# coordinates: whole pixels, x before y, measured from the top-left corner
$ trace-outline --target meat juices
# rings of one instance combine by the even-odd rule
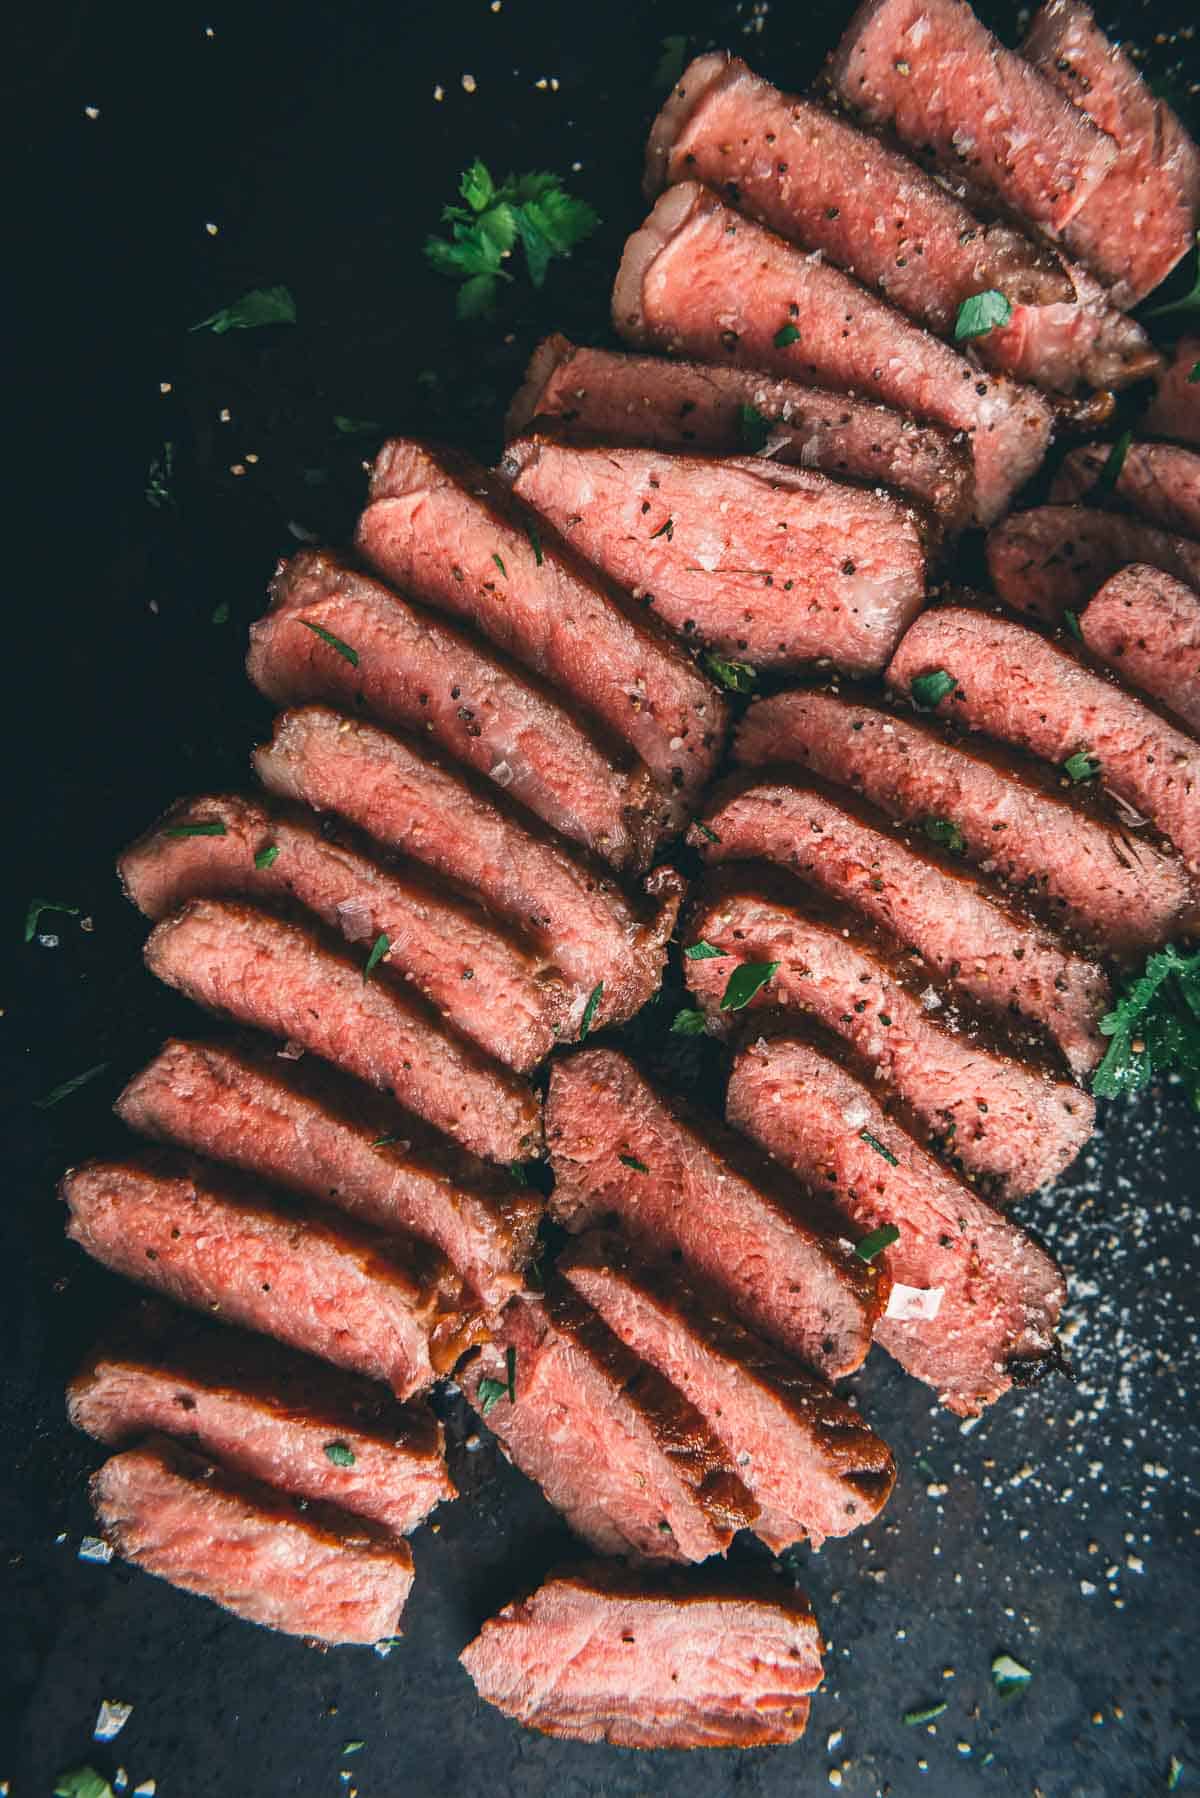
[[[1071,451],[1060,466],[1050,490],[1051,503],[1058,505],[1084,501],[1099,493],[1106,508],[1127,511],[1166,532],[1200,539],[1200,453],[1168,443],[1129,443],[1122,457],[1115,482],[1107,491],[1102,477],[1110,456],[1116,453],[1112,444],[1095,444]]]
[[[1133,564],[1112,577],[1088,603],[1079,618],[1080,633],[1087,648],[1125,680],[1174,713],[1193,734],[1200,736],[1200,593],[1153,568]]]
[[[1166,532],[1119,513],[1082,506],[1048,505],[1011,515],[987,534],[987,563],[994,587],[1007,604],[1044,621],[1059,622],[1065,610],[1078,611],[1097,588],[1123,567],[1135,562],[1148,564],[1194,587],[1200,586],[1200,542]]]

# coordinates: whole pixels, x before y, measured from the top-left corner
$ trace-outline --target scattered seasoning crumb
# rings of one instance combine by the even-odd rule
[[[477,83],[475,77],[469,73],[464,73],[461,78],[461,83],[463,90],[469,94],[474,94],[477,90]]]
[[[212,221],[206,221],[205,226],[205,231],[210,237],[214,237],[218,235],[219,229],[218,225]]]
[[[100,1742],[112,1741],[124,1727],[133,1711],[133,1705],[106,1699],[100,1704],[93,1730],[93,1740]]]
[[[439,84],[434,87],[433,96],[436,102],[441,103],[445,96],[445,89]]]

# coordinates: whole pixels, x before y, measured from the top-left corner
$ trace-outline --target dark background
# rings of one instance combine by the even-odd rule
[[[1076,1174],[1022,1210],[1073,1277],[1068,1332],[1078,1378],[1012,1399],[964,1430],[881,1357],[850,1384],[901,1460],[901,1485],[879,1525],[800,1564],[832,1648],[807,1741],[792,1750],[671,1757],[547,1743],[479,1706],[454,1657],[485,1616],[564,1552],[566,1535],[535,1492],[449,1418],[463,1499],[415,1538],[418,1575],[404,1642],[385,1662],[357,1649],[321,1654],[250,1628],[125,1568],[79,1562],[87,1473],[101,1457],[62,1420],[62,1383],[122,1289],[63,1243],[54,1183],[65,1164],[120,1142],[108,1109],[122,1082],[190,1012],[141,971],[141,926],[115,888],[112,854],[178,792],[239,782],[268,715],[240,675],[245,636],[274,560],[304,532],[336,540],[349,529],[378,433],[339,437],[334,415],[451,437],[487,455],[530,348],[547,328],[601,340],[615,257],[640,214],[639,159],[665,36],[731,45],[784,86],[808,79],[846,14],[840,5],[739,7],[666,0],[625,8],[456,0],[430,4],[194,4],[31,7],[6,39],[12,192],[4,222],[12,321],[3,646],[8,744],[3,1017],[6,1186],[0,1217],[1,1454],[0,1778],[39,1798],[76,1762],[156,1780],[159,1795],[406,1794],[789,1794],[824,1790],[831,1769],[849,1793],[1141,1798],[1165,1789],[1170,1755],[1185,1763],[1180,1790],[1200,1789],[1195,1704],[1196,1121],[1177,1091],[1111,1113]],[[473,155],[494,168],[555,168],[605,215],[598,235],[535,296],[521,283],[484,329],[454,323],[452,287],[427,271],[418,249]],[[278,283],[296,294],[298,326],[216,337],[187,328],[251,287]],[[1146,48],[1155,74],[1197,74],[1195,43],[1173,37],[1191,6],[1101,10]],[[83,918],[44,916],[58,946],[20,944],[25,907],[34,895],[78,905]],[[91,1722],[103,1697],[134,1703],[134,1716],[112,1749],[91,1745]],[[1021,1697],[999,1700],[988,1667],[1005,1649],[1035,1672]],[[169,440],[176,458],[169,505],[146,503],[147,468]],[[98,1063],[105,1071],[52,1108],[36,1101]],[[931,1727],[905,1727],[903,1712],[943,1699],[949,1708]],[[657,1041],[666,1001],[640,1031]]]

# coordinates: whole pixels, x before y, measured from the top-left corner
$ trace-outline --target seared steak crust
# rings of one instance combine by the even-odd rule
[[[1142,565],[1131,565],[1112,577],[1092,598],[1078,620],[1085,646],[1120,676],[1174,713],[1194,735],[1200,736],[1200,594],[1159,571]]]
[[[1200,453],[1173,444],[1142,442],[1128,444],[1115,483],[1104,502],[1107,508],[1127,511],[1166,532],[1200,539]],[[1095,490],[1113,448],[1110,443],[1083,446],[1070,452],[1059,468],[1049,493],[1052,504],[1068,504],[1086,500]]]
[[[1081,505],[1047,505],[1013,515],[989,531],[987,542],[988,569],[997,592],[1010,606],[1044,621],[1058,623],[1067,609],[1078,612],[1097,589],[1124,565],[1146,563],[1194,587],[1200,587],[1200,542],[1161,530],[1133,517]]]

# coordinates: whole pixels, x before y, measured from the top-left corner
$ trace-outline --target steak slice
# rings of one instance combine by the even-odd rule
[[[658,1372],[629,1351],[590,1307],[554,1278],[544,1297],[515,1297],[501,1317],[495,1336],[459,1375],[467,1399],[485,1419],[511,1461],[536,1483],[577,1533],[599,1552],[662,1560],[697,1561],[725,1552],[736,1531],[753,1523],[759,1509],[730,1466],[724,1449],[693,1405]]]
[[[1155,96],[1127,54],[1102,33],[1090,8],[1078,0],[1048,0],[1036,14],[1021,50],[1024,57],[1118,146],[1115,160],[1097,188],[1087,198],[1067,227],[1066,242],[1100,276],[1118,304],[1131,307],[1157,287],[1192,248],[1200,203],[1200,153],[1166,101]]]
[[[838,693],[796,689],[753,702],[743,717],[736,741],[736,760],[749,769],[794,764],[858,793],[897,821],[924,829],[930,821],[951,825],[962,837],[964,854],[985,873],[999,879],[1056,923],[1066,922],[1086,940],[1122,957],[1141,954],[1187,927],[1195,904],[1185,871],[1176,858],[1088,811],[1079,795],[1068,798],[1040,764],[980,743],[948,737],[943,727],[884,710]]]
[[[668,796],[624,743],[588,729],[547,687],[476,638],[397,594],[330,551],[306,550],[279,566],[271,586],[272,610],[252,627],[247,667],[251,680],[267,697],[282,706],[324,700],[352,710],[363,708],[387,727],[410,729],[503,789],[549,825],[623,869],[646,866],[668,825]],[[313,626],[352,648],[356,662],[334,650]]]
[[[1119,800],[1151,820],[1175,845],[1193,875],[1200,871],[1200,745],[1105,677],[1084,666],[1068,650],[1020,624],[963,607],[943,607],[923,614],[903,640],[886,676],[891,687],[906,693],[917,676],[941,668],[961,683],[937,710],[964,726],[1016,744],[1057,765],[1081,754],[1099,763],[1098,780]]]
[[[543,1060],[564,1027],[570,992],[545,955],[466,896],[447,891],[403,866],[382,866],[345,832],[339,838],[288,807],[234,795],[180,801],[120,858],[119,869],[126,893],[145,915],[158,920],[192,898],[241,897],[302,906],[353,944],[369,946],[386,936],[389,984],[398,976],[413,986],[448,1022],[487,1053],[523,1072]],[[178,834],[197,817],[220,829],[220,834]]]
[[[643,902],[636,907],[606,871],[596,869],[557,838],[426,753],[412,741],[342,717],[324,707],[306,707],[277,718],[272,742],[254,753],[255,771],[270,791],[349,820],[388,849],[409,855],[439,875],[476,892],[495,915],[538,942],[572,988],[564,1034],[574,1037],[598,984],[604,987],[591,1021],[595,1028],[631,1017],[658,989],[682,891],[682,880],[669,868],[659,868],[643,883]]]
[[[368,507],[358,523],[357,544],[372,566],[428,603],[469,621],[498,646],[551,683],[562,698],[594,716],[643,761],[673,801],[676,824],[710,775],[722,750],[728,708],[716,690],[644,612],[604,585],[525,509],[494,475],[456,454],[397,438],[384,446],[374,466]]]
[[[179,1155],[154,1154],[120,1162],[92,1162],[67,1172],[60,1190],[69,1210],[68,1237],[108,1268],[195,1309],[217,1311],[228,1321],[265,1334],[348,1370],[386,1381],[401,1399],[427,1387],[481,1335],[482,1323],[472,1300],[442,1257],[414,1240],[385,1234],[315,1205],[286,1200],[240,1175]]]
[[[207,1009],[306,1049],[400,1101],[473,1152],[505,1163],[535,1153],[541,1139],[540,1103],[528,1084],[444,1030],[425,1006],[396,986],[364,974],[364,963],[311,930],[237,902],[200,899],[156,925],[144,948],[149,971]]]
[[[1159,379],[1154,397],[1142,418],[1142,428],[1147,434],[1172,439],[1200,447],[1200,382],[1194,372],[1200,365],[1200,334],[1183,337],[1176,347],[1167,370]]]
[[[1200,736],[1200,593],[1151,567],[1132,565],[1112,577],[1087,604],[1078,621],[1085,646],[1123,678],[1173,712],[1194,735]]]
[[[1066,1297],[1062,1275],[1040,1246],[979,1198],[969,1185],[926,1152],[880,1105],[870,1089],[847,1067],[800,1034],[764,1036],[744,1047],[734,1065],[727,1096],[727,1116],[802,1179],[831,1196],[857,1237],[891,1224],[901,1232],[880,1257],[895,1282],[887,1311],[876,1326],[876,1339],[908,1372],[935,1388],[940,1402],[960,1417],[975,1415],[1017,1382],[1035,1378],[1058,1354],[1053,1332]]]
[[[775,974],[749,1003],[804,1012],[848,1043],[872,1078],[885,1084],[933,1141],[960,1161],[967,1172],[988,1180],[1005,1200],[1024,1196],[1056,1178],[1081,1150],[1093,1130],[1095,1104],[1089,1096],[1032,1059],[1019,1059],[955,1007],[919,967],[904,964],[855,926],[852,916],[769,881],[756,882],[752,870],[733,870],[701,891],[689,922],[688,937],[720,950],[719,956],[687,960],[687,979],[700,1004],[715,1017],[735,967],[778,963]]]
[[[734,1320],[719,1302],[676,1269],[642,1266],[618,1236],[589,1231],[560,1258],[557,1268],[633,1352],[652,1364],[698,1408],[761,1509],[753,1530],[775,1554],[806,1538],[818,1549],[828,1536],[843,1536],[873,1519],[885,1506],[895,1481],[895,1463],[888,1448],[829,1386]]]
[[[324,1505],[298,1507],[266,1486],[233,1475],[161,1437],[108,1459],[91,1481],[92,1503],[104,1537],[123,1558],[180,1589],[212,1600],[243,1620],[327,1645],[368,1644],[397,1635],[415,1572],[409,1545],[366,1521]]]
[[[925,543],[920,516],[889,494],[838,483],[819,473],[747,457],[722,459],[615,446],[579,447],[532,435],[509,444],[502,466],[519,496],[548,518],[569,542],[690,642],[759,666],[785,668],[824,658],[851,672],[878,672],[924,599]]]
[[[874,127],[889,129],[907,150],[930,158],[949,177],[1033,223],[1048,236],[1060,238],[1113,168],[1119,148],[1029,63],[999,42],[963,0],[863,0],[827,65],[830,84],[843,103]]]
[[[663,1575],[596,1563],[554,1576],[529,1597],[505,1606],[459,1656],[482,1698],[522,1724],[551,1737],[644,1749],[749,1747],[794,1741],[804,1733],[812,1692],[821,1683],[823,1645],[807,1600],[784,1581],[718,1574]]]
[[[144,1136],[183,1147],[349,1213],[382,1230],[408,1232],[440,1250],[487,1306],[499,1307],[521,1286],[543,1209],[539,1195],[443,1139],[389,1101],[317,1063],[284,1061],[269,1047],[171,1040],[118,1098],[115,1110],[129,1127]]]
[[[411,1532],[439,1503],[458,1496],[445,1465],[441,1426],[425,1403],[400,1406],[383,1388],[261,1339],[148,1304],[132,1315],[89,1357],[67,1389],[67,1412],[74,1426],[107,1444],[124,1447],[153,1432],[179,1438],[235,1473],[260,1481],[291,1497],[335,1504],[400,1536]]]
[[[988,896],[976,878],[950,855],[925,850],[848,795],[841,796],[814,775],[801,780],[749,773],[724,784],[710,802],[695,844],[709,863],[767,860],[858,911],[990,1012],[1019,1014],[1052,1036],[1075,1074],[1087,1073],[1104,1054],[1098,1024],[1111,1006],[1111,989],[1101,968],[1010,907]]]
[[[986,525],[1001,515],[1040,464],[1050,441],[1052,414],[1044,397],[1003,377],[989,376],[847,276],[734,212],[695,183],[680,183],[663,194],[647,221],[627,242],[614,290],[613,317],[617,331],[633,345],[727,365],[740,365],[884,403],[919,419],[969,434],[975,473],[975,518]]]
[[[981,291],[1000,290],[1015,312],[1009,323],[974,340],[973,347],[985,365],[1070,394],[1081,384],[1126,386],[1162,364],[1141,326],[1112,310],[1100,288],[1082,295],[1061,259],[1004,223],[983,224],[955,195],[902,154],[812,100],[782,93],[727,53],[697,57],[674,87],[650,134],[645,184],[648,198],[679,180],[700,180],[745,214],[811,252],[818,252],[939,336],[952,337],[960,305]]]
[[[886,1304],[887,1282],[856,1256],[836,1213],[790,1182],[748,1143],[713,1120],[698,1117],[652,1086],[625,1056],[595,1048],[552,1063],[548,1107],[548,1138],[555,1177],[552,1212],[573,1233],[612,1217],[652,1255],[683,1259],[691,1275],[710,1281],[744,1322],[830,1379],[855,1370],[866,1357],[875,1320]]]
[[[1112,490],[1099,489],[1106,507],[1129,512],[1169,533],[1200,539],[1200,453],[1167,443],[1129,443]],[[1050,493],[1052,503],[1061,505],[1087,500],[1094,492],[1113,448],[1109,443],[1080,447],[1069,453],[1056,474]]]
[[[1166,532],[1120,513],[1081,505],[1046,505],[1008,517],[987,534],[987,564],[995,589],[1011,607],[1044,620],[1058,623],[1066,610],[1079,611],[1093,592],[1121,568],[1135,562],[1148,564],[1194,587],[1200,587],[1200,542]]]
[[[877,404],[733,366],[724,367],[576,346],[559,334],[544,339],[532,356],[525,382],[512,402],[506,423],[509,436],[518,436],[538,420],[567,442],[614,444],[732,454],[758,448],[763,419],[768,426],[764,447],[771,460],[873,485],[883,484],[926,508],[948,533],[960,530],[971,512],[973,468],[965,439]]]

